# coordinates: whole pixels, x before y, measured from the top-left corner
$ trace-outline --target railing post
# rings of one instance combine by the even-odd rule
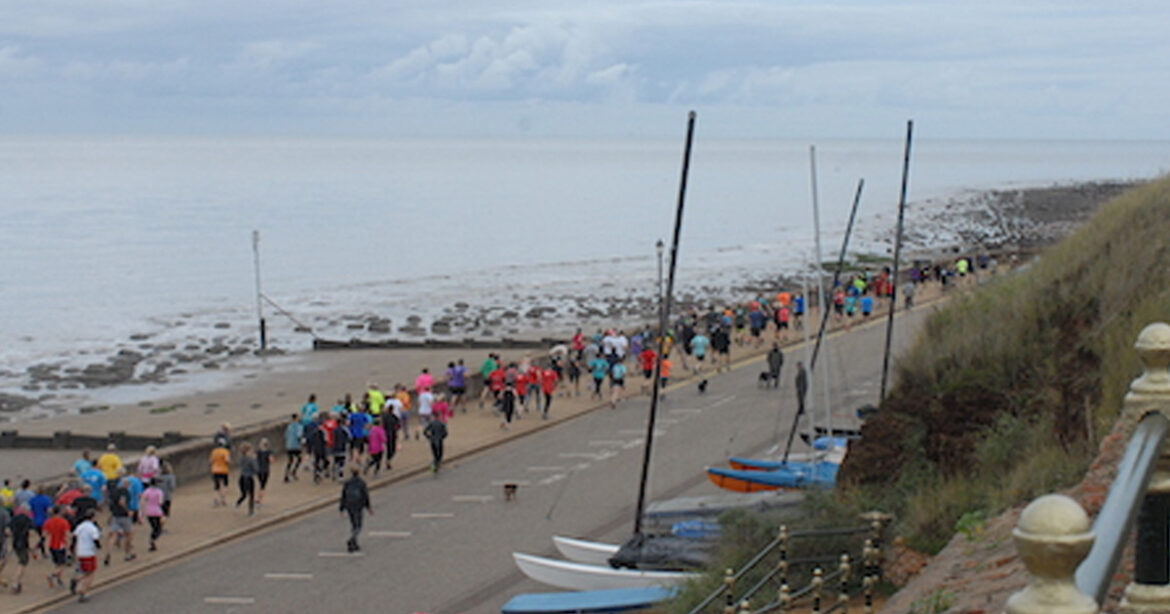
[[[736,614],[735,602],[733,593],[734,593],[735,578],[733,569],[729,568],[725,571],[724,585],[725,591],[725,606],[724,610],[725,614]]]
[[[1017,550],[1032,577],[1031,582],[1022,590],[1012,595],[1006,605],[1006,614],[1095,614],[1098,610],[1096,602],[1077,588],[1074,581],[1076,568],[1088,553],[1094,540],[1089,518],[1081,506],[1069,497],[1062,495],[1045,495],[1034,500],[1022,511],[1013,535]]]
[[[850,579],[851,567],[850,557],[847,553],[843,553],[840,558],[839,569],[841,573],[840,586],[840,591],[838,597],[838,601],[844,611],[847,607],[849,599],[848,590],[848,584]]]
[[[1170,507],[1170,452],[1164,445],[1139,512],[1136,531],[1134,580],[1127,586],[1119,611],[1123,614],[1133,614],[1170,611]],[[1148,413],[1156,410],[1170,419],[1170,325],[1159,322],[1147,326],[1139,335],[1135,347],[1144,367],[1144,373],[1132,383],[1125,399],[1123,415],[1125,419],[1137,422]]]
[[[822,569],[818,565],[813,572],[813,578],[811,582],[812,588],[812,612],[815,614],[821,612],[822,589],[824,584],[823,573]]]
[[[874,589],[877,582],[878,578],[873,572],[875,566],[876,550],[873,546],[872,540],[867,538],[864,543],[863,552],[863,585],[865,601],[864,604],[864,614],[873,614],[874,611],[873,598]]]

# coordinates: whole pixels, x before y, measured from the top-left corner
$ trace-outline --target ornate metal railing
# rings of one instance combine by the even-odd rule
[[[1095,614],[1104,600],[1136,519],[1134,580],[1127,586],[1119,610],[1122,614],[1170,612],[1170,451],[1164,445],[1170,422],[1170,324],[1154,323],[1143,329],[1134,346],[1144,366],[1144,373],[1133,381],[1125,398],[1121,420],[1132,425],[1133,433],[1105,502],[1092,527],[1083,507],[1064,495],[1044,495],[1023,509],[1013,536],[1022,559],[1032,577],[1029,585],[1009,599],[1006,609],[1009,614]]]

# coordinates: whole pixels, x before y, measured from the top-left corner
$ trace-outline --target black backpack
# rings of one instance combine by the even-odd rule
[[[363,507],[365,503],[364,485],[359,479],[355,478],[346,482],[343,488],[343,500],[346,508],[350,509]]]

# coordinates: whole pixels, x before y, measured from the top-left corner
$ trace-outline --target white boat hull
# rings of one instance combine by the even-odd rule
[[[563,589],[582,591],[660,586],[665,587],[675,586],[690,580],[699,578],[700,574],[684,572],[649,571],[622,569],[551,559],[520,553],[513,553],[514,560],[521,571],[526,575],[536,581]]]
[[[573,562],[603,566],[608,565],[608,560],[618,552],[621,546],[613,544],[589,541],[559,536],[552,536],[554,544],[563,557]]]

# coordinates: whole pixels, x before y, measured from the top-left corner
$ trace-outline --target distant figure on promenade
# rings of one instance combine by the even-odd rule
[[[256,451],[257,472],[256,476],[257,480],[256,505],[262,505],[264,498],[268,481],[270,476],[271,464],[273,453],[270,448],[270,444],[268,438],[261,438]]]
[[[769,369],[769,385],[774,388],[778,387],[779,385],[781,371],[784,360],[784,354],[778,343],[774,343],[767,356],[767,361]]]
[[[230,453],[227,447],[223,445],[217,445],[211,452],[209,456],[210,471],[212,476],[215,495],[213,502],[213,507],[219,507],[226,506],[226,492],[228,487],[230,468]]]
[[[117,448],[115,444],[111,443],[107,445],[107,452],[102,455],[98,460],[95,467],[100,470],[108,481],[118,478],[123,467],[123,462],[116,452]]]
[[[124,555],[123,560],[127,562],[134,560],[136,557],[133,546],[133,522],[130,515],[129,504],[129,494],[123,479],[118,478],[107,484],[107,492],[108,508],[111,514],[110,529],[114,539],[111,550],[115,550],[120,546],[124,549]],[[105,559],[105,565],[110,565],[111,552],[107,551]]]
[[[223,447],[230,450],[231,446],[231,436],[230,432],[231,428],[230,424],[225,422],[221,424],[219,428],[213,437],[213,445],[217,447]]]
[[[239,496],[234,504],[238,508],[246,499],[248,503],[248,515],[252,516],[254,512],[255,500],[256,478],[259,472],[258,462],[251,445],[245,441],[240,448],[240,473],[238,479]]]
[[[287,458],[284,474],[283,481],[287,483],[291,480],[295,480],[302,461],[302,451],[304,443],[304,425],[298,418],[297,414],[292,414],[284,432],[284,441]]]
[[[350,478],[344,482],[339,503],[339,513],[343,515],[348,513],[351,528],[350,537],[347,543],[347,551],[352,553],[361,550],[358,541],[358,537],[361,531],[363,518],[363,511],[368,510],[369,514],[373,515],[374,511],[371,504],[367,486],[360,476],[360,468],[355,465],[350,468]]]
[[[503,390],[500,395],[500,407],[503,417],[503,421],[499,427],[503,430],[509,430],[515,411],[516,399],[514,387],[509,384],[505,384]]]
[[[324,415],[318,415],[317,420],[309,423],[305,429],[305,439],[307,448],[313,459],[313,480],[315,484],[320,482],[321,478],[327,475],[328,467],[328,439],[324,424]]]
[[[137,468],[137,475],[143,480],[152,480],[158,473],[161,465],[160,460],[157,455],[157,450],[155,446],[151,445],[146,447],[143,455],[139,461]]]
[[[433,388],[434,384],[434,378],[429,372],[428,368],[424,367],[414,381],[414,388],[416,395],[421,394],[423,390],[428,390]]]
[[[622,400],[622,395],[625,389],[625,381],[627,372],[627,368],[623,362],[615,362],[609,371],[610,383],[610,404],[611,408],[616,408],[617,404]]]
[[[154,480],[149,480],[146,488],[140,497],[142,510],[151,528],[149,546],[149,552],[157,551],[157,541],[162,533],[162,529],[164,513],[163,505],[165,498],[165,492],[155,484]]]
[[[449,362],[446,374],[446,383],[447,389],[451,396],[451,406],[453,411],[461,411],[466,414],[466,376],[467,370],[461,358],[456,362]]]
[[[795,377],[795,385],[798,404],[798,416],[805,414],[805,401],[808,389],[808,382],[807,373],[801,361],[797,362],[797,373]]]
[[[78,575],[70,580],[70,591],[78,593],[78,602],[87,602],[97,567],[97,551],[101,546],[100,541],[101,531],[93,521],[94,511],[89,509],[81,518],[80,522],[73,532],[74,542],[74,551],[77,561]]]
[[[541,383],[540,384],[542,392],[544,396],[544,402],[542,412],[542,419],[548,419],[551,403],[560,379],[559,374],[551,365],[540,372]]]
[[[443,458],[444,450],[444,441],[448,434],[447,426],[443,420],[437,418],[429,421],[424,431],[424,434],[430,444],[432,455],[432,461],[431,468],[432,472],[438,472]]]
[[[482,409],[484,405],[484,400],[490,396],[493,396],[493,402],[495,402],[495,392],[489,384],[492,374],[499,366],[494,354],[489,354],[481,365],[480,369],[482,388],[478,403],[479,408]]]
[[[300,408],[300,420],[303,425],[306,425],[315,420],[319,410],[316,400],[317,398],[315,394],[310,394],[306,403]]]
[[[386,448],[387,440],[386,430],[382,422],[375,422],[368,434],[369,459],[363,470],[363,475],[367,474],[370,468],[374,468],[374,476],[377,477],[380,471]]]

